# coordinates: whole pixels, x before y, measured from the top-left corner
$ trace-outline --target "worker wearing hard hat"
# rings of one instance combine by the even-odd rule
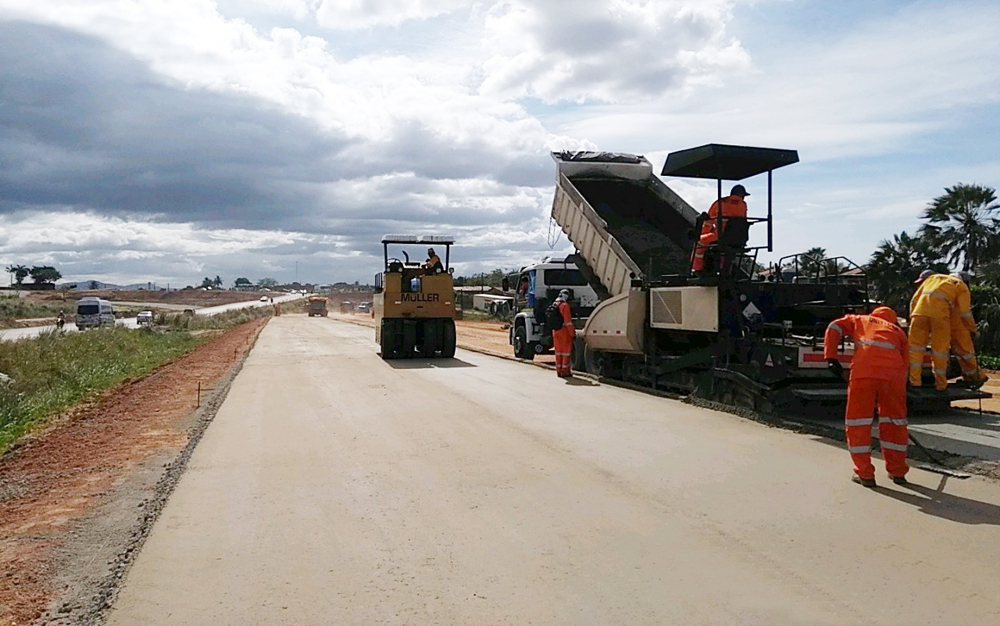
[[[970,310],[967,315],[963,315],[957,308],[952,308],[950,317],[951,335],[951,348],[956,355],[960,364],[964,383],[970,387],[979,388],[990,378],[978,367],[973,339],[973,335],[977,333],[977,325]],[[954,273],[951,275],[960,278],[967,287],[971,283],[972,273],[963,271]]]
[[[910,301],[909,334],[909,384],[914,387],[920,387],[922,370],[928,342],[930,343],[932,367],[936,390],[943,391],[947,388],[947,366],[952,338],[952,315],[958,316],[956,322],[972,333],[976,328],[971,309],[971,294],[965,281],[959,276],[937,273],[925,269],[915,282],[920,284]]]
[[[723,230],[725,230],[729,218],[737,218],[746,219],[748,210],[744,198],[750,195],[742,184],[738,184],[732,187],[730,195],[714,202],[711,206],[706,217],[703,222],[698,242],[692,255],[691,268],[693,272],[705,272],[706,255],[711,247],[717,243],[720,237],[719,226],[719,216],[721,207],[722,222]]]
[[[888,473],[895,484],[906,484],[905,475],[909,469],[906,460],[908,438],[906,392],[907,364],[907,336],[897,324],[897,316],[892,309],[880,305],[869,315],[846,315],[828,324],[824,339],[824,357],[834,375],[843,376],[843,368],[838,358],[838,348],[843,338],[853,339],[854,348],[849,377],[845,424],[848,449],[854,464],[853,480],[867,487],[876,487],[875,470],[870,457],[872,421],[877,409],[879,422],[879,438]]]
[[[558,328],[553,328],[552,332],[557,374],[560,378],[572,377],[571,355],[575,332],[569,300],[571,295],[566,289],[560,291],[553,305],[558,311],[561,323]]]

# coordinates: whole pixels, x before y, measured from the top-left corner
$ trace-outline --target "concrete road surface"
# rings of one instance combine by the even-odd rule
[[[371,330],[323,318],[285,316],[270,320],[139,556],[109,617],[112,625],[387,624],[832,624],[1000,624],[1000,485],[976,478],[962,481],[913,470],[911,487],[893,486],[879,467],[880,487],[875,492],[850,483],[849,455],[839,446],[721,414],[613,387],[563,382],[548,370],[462,351],[453,360],[384,362],[378,357]]]

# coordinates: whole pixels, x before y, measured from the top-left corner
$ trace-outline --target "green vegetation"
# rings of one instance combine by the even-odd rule
[[[909,300],[914,290],[913,282],[924,268],[945,273],[955,267],[976,273],[972,289],[974,314],[980,327],[980,334],[976,344],[979,352],[986,355],[1000,355],[1000,262],[996,261],[1000,252],[1000,220],[997,216],[1000,207],[993,188],[972,184],[956,184],[929,204],[920,217],[925,221],[915,236],[903,232],[881,242],[866,268],[874,298],[892,307],[901,315],[908,315]],[[1000,365],[1000,359],[992,359],[988,356],[983,358],[984,366]]]
[[[228,329],[252,320],[273,315],[273,305],[267,305],[237,309],[211,316],[202,316],[183,313],[179,314],[157,314],[154,320],[155,326],[163,329],[180,330]],[[293,303],[285,303],[281,304],[283,312],[299,312],[304,311],[304,300]]]
[[[187,333],[159,333],[116,328],[78,333],[48,332],[34,339],[0,343],[0,371],[10,377],[10,381],[0,385],[0,452],[7,449],[11,443],[47,418],[103,390],[114,386],[129,378],[146,374],[162,364],[185,353],[198,345],[199,340]]]
[[[158,316],[153,329],[132,330],[120,327],[72,333],[49,332],[32,339],[0,343],[0,371],[11,378],[6,382],[0,381],[0,454],[15,441],[50,417],[100,392],[131,378],[144,376],[163,364],[188,352],[208,340],[208,336],[197,337],[188,330],[214,329],[225,330],[273,313],[273,307],[253,307],[207,317],[180,314]]]
[[[14,319],[54,317],[61,311],[69,314],[74,312],[75,302],[34,302],[14,296],[16,297],[0,297],[0,324],[10,325]]]

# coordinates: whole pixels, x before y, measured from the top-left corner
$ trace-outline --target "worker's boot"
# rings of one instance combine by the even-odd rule
[[[891,477],[893,483],[897,485],[907,485],[908,483],[907,479],[903,476],[895,476]]]
[[[856,474],[853,474],[851,480],[855,483],[859,484],[867,488],[875,488],[877,484],[874,478],[862,478]]]

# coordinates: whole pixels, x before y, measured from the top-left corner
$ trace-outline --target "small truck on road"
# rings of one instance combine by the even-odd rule
[[[327,304],[327,298],[320,296],[309,296],[307,302],[307,311],[309,317],[318,316],[322,316],[326,317],[328,315]]]

